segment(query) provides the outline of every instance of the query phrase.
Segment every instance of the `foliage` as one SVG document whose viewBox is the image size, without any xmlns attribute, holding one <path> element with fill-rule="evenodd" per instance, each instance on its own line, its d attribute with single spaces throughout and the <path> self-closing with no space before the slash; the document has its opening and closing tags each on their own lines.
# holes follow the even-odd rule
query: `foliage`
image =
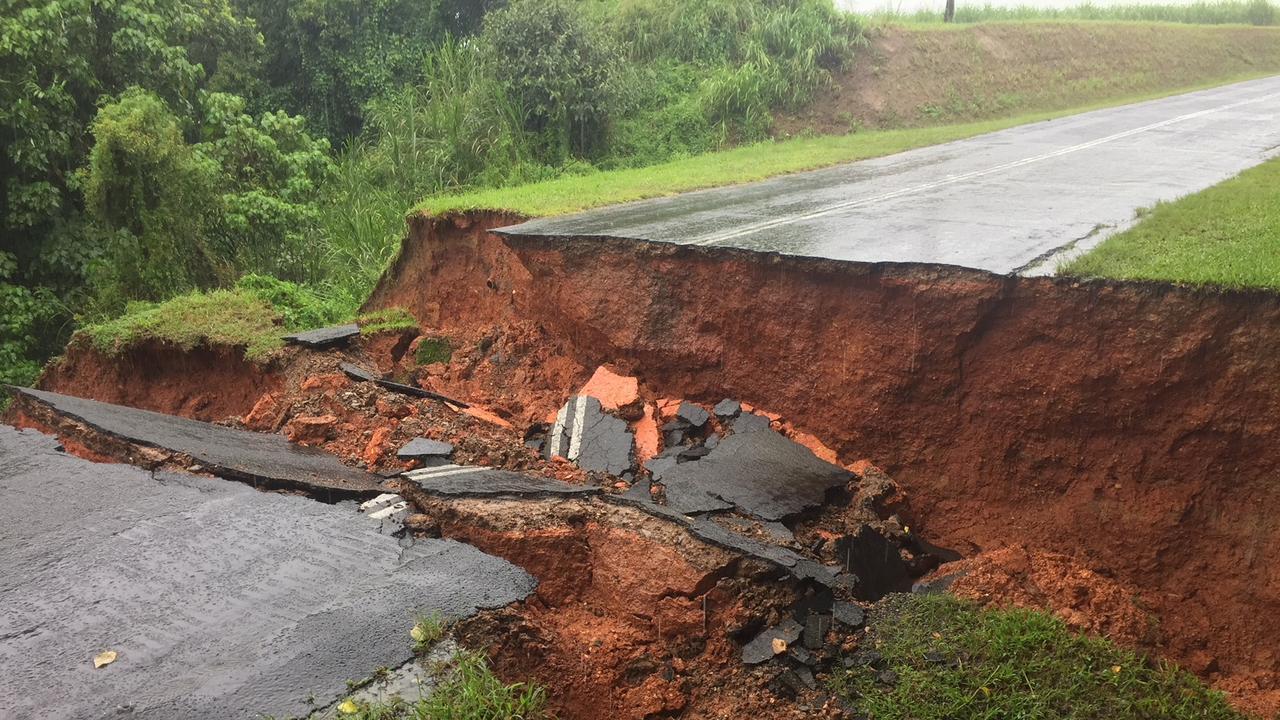
<svg viewBox="0 0 1280 720">
<path fill-rule="evenodd" d="M 264 361 L 283 344 L 281 338 L 280 317 L 276 310 L 255 293 L 242 290 L 217 290 L 209 292 L 196 292 L 176 297 L 161 303 L 136 302 L 131 304 L 123 315 L 108 321 L 83 327 L 77 334 L 103 353 L 118 353 L 131 346 L 150 341 L 162 342 L 184 349 L 189 349 L 203 345 L 227 345 L 244 347 L 246 359 Z"/>
<path fill-rule="evenodd" d="M 1173 281 L 1185 283 L 1280 289 L 1280 171 L 1280 160 L 1273 159 L 1218 185 L 1175 201 L 1159 204 L 1134 227 L 1104 241 L 1100 246 L 1066 266 L 1062 271 L 1072 275 Z"/>
<path fill-rule="evenodd" d="M 412 703 L 399 698 L 385 703 L 368 704 L 351 701 L 355 711 L 342 716 L 354 720 L 539 720 L 551 717 L 545 708 L 546 700 L 545 690 L 539 686 L 522 683 L 506 685 L 494 675 L 483 655 L 465 652 L 457 657 L 440 684 L 433 688 L 427 697 Z"/>
<path fill-rule="evenodd" d="M 40 371 L 40 364 L 32 359 L 39 351 L 39 328 L 56 315 L 56 302 L 47 289 L 39 288 L 33 289 L 9 282 L 17 267 L 16 258 L 10 253 L 0 252 L 0 383 L 20 385 L 31 385 Z"/>
<path fill-rule="evenodd" d="M 540 137 L 544 158 L 560 162 L 572 155 L 588 156 L 604 145 L 609 119 L 618 109 L 616 78 L 620 56 L 614 40 L 602 27 L 585 19 L 579 7 L 564 0 L 514 0 L 508 7 L 486 15 L 480 44 L 490 56 L 495 77 L 522 111 L 527 129 Z"/>
<path fill-rule="evenodd" d="M 95 312 L 115 312 L 130 300 L 159 300 L 191 289 L 231 284 L 242 271 L 252 268 L 302 280 L 315 256 L 305 244 L 319 217 L 314 206 L 321 186 L 334 171 L 325 140 L 313 140 L 304 132 L 302 119 L 269 112 L 256 119 L 243 113 L 244 99 L 227 94 L 206 92 L 201 98 L 201 142 L 187 144 L 177 117 L 156 95 L 134 88 L 101 109 L 93 125 L 94 145 L 84 177 L 85 197 L 92 230 L 100 239 L 105 252 L 91 267 L 91 283 L 96 291 Z"/>
<path fill-rule="evenodd" d="M 448 338 L 438 337 L 436 338 L 425 338 L 420 341 L 416 353 L 416 360 L 418 365 L 429 365 L 437 363 L 446 363 L 451 360 L 453 349 L 452 344 Z"/>
<path fill-rule="evenodd" d="M 334 324 L 349 316 L 342 305 L 318 294 L 311 288 L 265 275 L 249 274 L 240 278 L 235 285 L 236 289 L 255 296 L 272 307 L 280 317 L 283 327 L 290 331 L 300 331 Z"/>
<path fill-rule="evenodd" d="M 415 653 L 422 654 L 429 650 L 433 644 L 443 636 L 445 629 L 445 624 L 439 612 L 431 615 L 420 618 L 411 629 L 410 633 L 413 640 Z"/>
<path fill-rule="evenodd" d="M 1160 720 L 1235 720 L 1243 717 L 1231 710 L 1220 693 L 1206 689 L 1195 677 L 1166 663 L 1152 663 L 1105 640 L 1073 634 L 1060 619 L 1041 612 L 1021 610 L 980 610 L 964 601 L 943 594 L 893 596 L 872 616 L 873 640 L 886 668 L 897 675 L 897 683 L 887 687 L 876 680 L 882 670 L 858 663 L 832 681 L 835 689 L 872 720 L 923 720 L 997 718 L 1057 718 L 1063 720 L 1121 718 Z"/>
<path fill-rule="evenodd" d="M 390 331 L 404 331 L 415 330 L 419 327 L 416 318 L 403 307 L 391 307 L 359 315 L 356 320 L 362 334 L 372 334 Z"/>
<path fill-rule="evenodd" d="M 1227 24 L 1274 25 L 1278 23 L 1276 6 L 1268 0 L 1216 0 L 1208 2 L 1201 1 L 1182 4 L 1096 4 L 1088 2 L 1062 7 L 1029 5 L 957 4 L 955 22 L 961 24 L 993 21 L 1058 20 L 1090 20 L 1164 22 L 1209 25 Z M 941 13 L 934 11 L 920 11 L 913 13 L 877 13 L 872 17 L 879 22 L 899 22 L 942 23 Z"/>
</svg>

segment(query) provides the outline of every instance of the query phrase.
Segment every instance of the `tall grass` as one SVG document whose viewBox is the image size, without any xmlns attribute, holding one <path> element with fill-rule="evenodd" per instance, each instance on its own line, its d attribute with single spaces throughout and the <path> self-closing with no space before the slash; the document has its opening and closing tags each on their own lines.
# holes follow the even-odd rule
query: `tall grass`
<svg viewBox="0 0 1280 720">
<path fill-rule="evenodd" d="M 1239 24 L 1261 26 L 1270 26 L 1280 23 L 1280 11 L 1268 0 L 1223 0 L 1216 2 L 1198 2 L 1187 4 L 1146 4 L 1096 5 L 1088 2 L 1064 8 L 1041 7 L 1029 5 L 971 5 L 961 2 L 957 3 L 955 22 L 970 23 L 998 21 L 1059 20 L 1132 21 L 1214 25 L 1223 24 Z M 888 10 L 867 15 L 878 21 L 925 23 L 941 23 L 941 11 L 920 11 L 904 13 Z"/>
</svg>

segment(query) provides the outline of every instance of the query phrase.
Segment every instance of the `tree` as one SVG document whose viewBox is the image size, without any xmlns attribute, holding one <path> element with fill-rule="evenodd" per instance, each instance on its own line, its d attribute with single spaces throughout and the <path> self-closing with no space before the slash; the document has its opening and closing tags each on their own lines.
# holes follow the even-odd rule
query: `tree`
<svg viewBox="0 0 1280 720">
<path fill-rule="evenodd" d="M 955 4 L 955 0 L 946 0 L 946 3 L 944 11 L 944 22 L 950 23 L 954 21 L 956 8 Z"/>
</svg>

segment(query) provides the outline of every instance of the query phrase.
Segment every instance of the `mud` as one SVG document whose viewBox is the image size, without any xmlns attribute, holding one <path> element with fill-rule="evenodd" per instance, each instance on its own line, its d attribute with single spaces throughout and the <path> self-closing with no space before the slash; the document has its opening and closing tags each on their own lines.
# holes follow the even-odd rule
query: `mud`
<svg viewBox="0 0 1280 720">
<path fill-rule="evenodd" d="M 485 231 L 516 219 L 492 214 L 472 218 L 414 219 L 401 257 L 370 300 L 369 308 L 403 305 L 434 330 L 463 338 L 498 338 L 468 364 L 440 368 L 433 389 L 466 397 L 488 396 L 513 419 L 541 420 L 605 362 L 659 396 L 692 398 L 709 405 L 730 396 L 779 413 L 785 421 L 825 442 L 845 464 L 870 457 L 910 492 L 910 521 L 933 540 L 968 555 L 1008 547 L 1062 555 L 1129 590 L 1158 622 L 1158 634 L 1136 640 L 1144 648 L 1187 664 L 1248 710 L 1275 711 L 1280 652 L 1258 620 L 1280 610 L 1280 523 L 1272 510 L 1280 501 L 1275 438 L 1280 407 L 1280 298 L 1273 294 L 1189 289 L 1169 285 L 1014 278 L 939 266 L 868 265 L 594 238 L 502 239 Z"/>
<path fill-rule="evenodd" d="M 242 347 L 204 347 L 188 350 L 154 341 L 134 346 L 117 355 L 104 354 L 82 340 L 69 345 L 64 355 L 48 365 L 37 384 L 41 388 L 105 402 L 208 421 L 247 413 L 262 394 L 279 389 L 282 379 L 276 366 L 256 364 L 244 358 Z"/>
</svg>

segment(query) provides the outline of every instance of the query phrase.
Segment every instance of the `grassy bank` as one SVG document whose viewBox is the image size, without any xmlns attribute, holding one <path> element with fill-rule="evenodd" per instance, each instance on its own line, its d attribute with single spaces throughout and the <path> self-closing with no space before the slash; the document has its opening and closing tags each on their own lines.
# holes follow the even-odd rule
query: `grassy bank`
<svg viewBox="0 0 1280 720">
<path fill-rule="evenodd" d="M 1280 159 L 1274 159 L 1202 192 L 1154 207 L 1138 225 L 1103 242 L 1100 246 L 1061 269 L 1065 274 L 1130 279 L 1166 280 L 1185 283 L 1280 289 Z"/>
<path fill-rule="evenodd" d="M 1280 14 L 1274 4 L 1265 0 L 1226 0 L 1219 2 L 1199 2 L 1184 4 L 1139 4 L 1097 5 L 1087 2 L 1064 8 L 1045 7 L 1030 5 L 957 4 L 955 23 L 1040 20 L 1161 22 L 1208 25 L 1212 24 L 1273 25 L 1280 21 Z M 883 22 L 937 24 L 942 22 L 941 12 L 918 11 L 911 13 L 882 12 L 870 14 L 872 19 Z"/>
<path fill-rule="evenodd" d="M 1014 718 L 1054 718 L 1058 720 L 1093 720 L 1104 718 L 1179 720 L 1236 720 L 1243 717 L 1231 709 L 1220 694 L 1209 690 L 1190 674 L 1163 663 L 1152 663 L 1104 640 L 1073 635 L 1062 621 L 1044 613 L 1018 610 L 983 611 L 947 595 L 892 597 L 871 616 L 872 640 L 882 659 L 873 665 L 859 664 L 834 680 L 833 687 L 864 715 L 875 720 Z"/>
<path fill-rule="evenodd" d="M 693 190 L 751 182 L 789 173 L 815 169 L 957 140 L 999 130 L 1116 105 L 1142 101 L 1219 84 L 1215 82 L 1170 91 L 1128 96 L 1089 106 L 1011 116 L 975 122 L 860 132 L 841 135 L 807 136 L 771 141 L 677 160 L 653 166 L 566 176 L 535 183 L 436 196 L 424 200 L 414 210 L 437 215 L 470 210 L 506 210 L 532 217 L 560 215 L 613 204 L 672 195 Z"/>
<path fill-rule="evenodd" d="M 972 121 L 1112 102 L 1128 97 L 1170 92 L 1246 76 L 1280 73 L 1280 27 L 1198 26 L 1163 23 L 1040 21 L 916 27 L 885 27 L 871 33 L 871 44 L 844 73 L 839 74 L 823 101 L 776 121 L 775 136 L 809 131 L 830 135 L 855 128 L 913 127 Z"/>
</svg>

